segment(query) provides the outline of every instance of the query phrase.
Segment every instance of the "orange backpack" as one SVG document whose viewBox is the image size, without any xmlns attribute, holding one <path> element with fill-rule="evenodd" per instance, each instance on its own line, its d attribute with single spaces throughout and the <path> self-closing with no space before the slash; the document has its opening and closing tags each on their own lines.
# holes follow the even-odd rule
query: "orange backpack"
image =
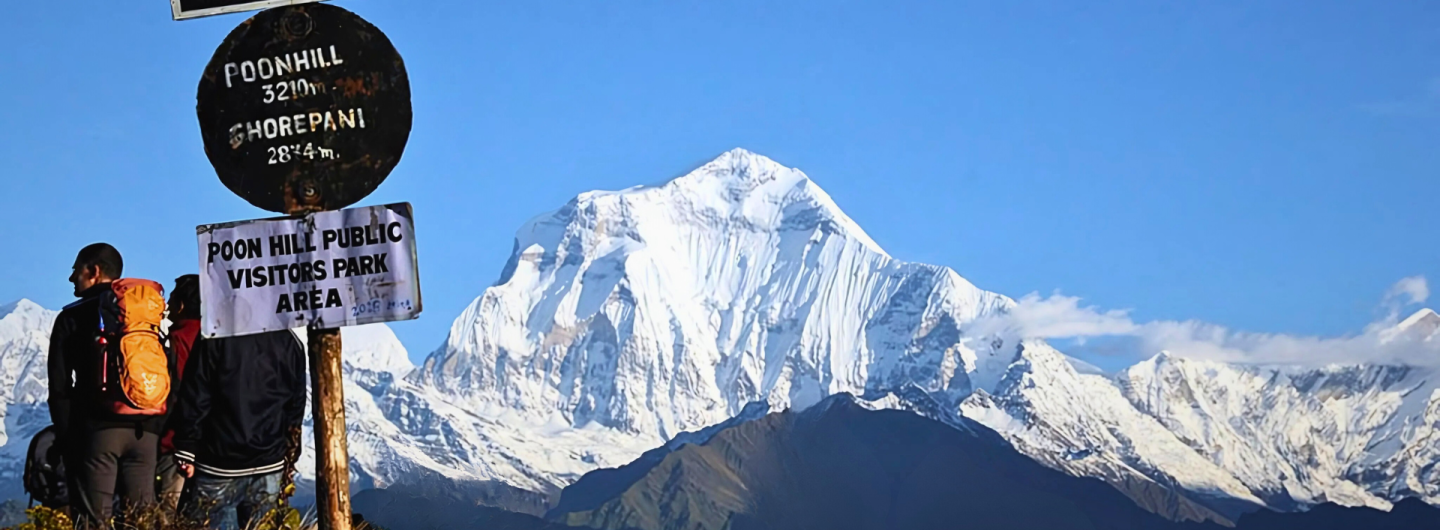
<svg viewBox="0 0 1440 530">
<path fill-rule="evenodd" d="M 103 408 L 115 414 L 143 416 L 164 414 L 170 390 L 169 359 L 162 341 L 161 324 L 166 307 L 162 286 L 154 281 L 138 279 L 121 279 L 111 283 L 111 290 L 102 296 L 100 306 L 100 334 L 97 341 L 101 351 L 101 389 L 108 402 Z"/>
</svg>

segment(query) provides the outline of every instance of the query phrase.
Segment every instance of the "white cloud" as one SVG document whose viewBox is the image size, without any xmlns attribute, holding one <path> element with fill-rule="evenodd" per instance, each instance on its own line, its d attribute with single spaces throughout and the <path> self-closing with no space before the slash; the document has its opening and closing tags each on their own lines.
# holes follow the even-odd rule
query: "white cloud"
<svg viewBox="0 0 1440 530">
<path fill-rule="evenodd" d="M 1033 293 L 1018 300 L 1015 308 L 1006 316 L 978 323 L 972 329 L 982 334 L 1001 333 L 1048 339 L 1081 339 L 1108 336 L 1131 337 L 1136 345 L 1135 357 L 1144 357 L 1163 350 L 1187 357 L 1231 362 L 1269 364 L 1316 364 L 1372 362 L 1434 365 L 1440 362 L 1440 335 L 1426 340 L 1424 334 L 1400 333 L 1394 328 L 1399 310 L 1406 306 L 1422 303 L 1429 298 L 1428 284 L 1422 275 L 1400 279 L 1384 296 L 1381 304 L 1391 312 L 1384 321 L 1374 323 L 1357 335 L 1332 338 L 1234 331 L 1219 325 L 1192 320 L 1135 322 L 1125 310 L 1104 311 L 1092 306 L 1080 306 L 1080 298 L 1055 294 L 1045 298 Z"/>
<path fill-rule="evenodd" d="M 1062 295 L 1057 293 L 1043 299 L 1035 292 L 1021 298 L 1006 318 L 980 323 L 977 331 L 981 334 L 988 334 L 1002 331 L 1029 337 L 1055 338 L 1062 337 L 1068 338 L 1116 335 L 1125 335 L 1134 332 L 1137 326 L 1128 316 L 1128 311 L 1122 310 L 1101 311 L 1093 306 L 1079 307 L 1080 298 Z"/>
<path fill-rule="evenodd" d="M 1425 276 L 1405 277 L 1393 285 L 1387 292 L 1383 301 L 1387 304 L 1397 304 L 1401 306 L 1425 303 L 1429 296 L 1428 283 Z"/>
</svg>

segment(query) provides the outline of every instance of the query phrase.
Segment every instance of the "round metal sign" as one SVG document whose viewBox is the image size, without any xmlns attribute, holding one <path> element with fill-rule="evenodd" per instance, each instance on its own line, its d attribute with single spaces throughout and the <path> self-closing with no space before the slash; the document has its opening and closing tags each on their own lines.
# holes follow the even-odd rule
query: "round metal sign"
<svg viewBox="0 0 1440 530">
<path fill-rule="evenodd" d="M 259 208 L 282 213 L 343 208 L 361 200 L 379 186 L 400 160 L 413 122 L 408 79 L 402 59 L 385 35 L 377 28 L 348 10 L 326 4 L 313 3 L 275 8 L 258 13 L 232 31 L 211 58 L 198 87 L 197 111 L 206 152 L 221 181 L 233 192 Z"/>
</svg>

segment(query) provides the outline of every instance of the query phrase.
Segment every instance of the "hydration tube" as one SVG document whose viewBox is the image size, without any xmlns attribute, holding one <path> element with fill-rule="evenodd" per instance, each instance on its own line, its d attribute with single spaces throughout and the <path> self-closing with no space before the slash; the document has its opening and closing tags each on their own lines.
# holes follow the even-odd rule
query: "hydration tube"
<svg viewBox="0 0 1440 530">
<path fill-rule="evenodd" d="M 105 336 L 106 332 L 103 311 L 97 307 L 97 314 L 99 322 L 100 333 L 96 340 L 101 352 L 101 362 L 100 366 L 101 382 L 101 391 L 107 390 L 108 382 L 108 341 Z"/>
</svg>

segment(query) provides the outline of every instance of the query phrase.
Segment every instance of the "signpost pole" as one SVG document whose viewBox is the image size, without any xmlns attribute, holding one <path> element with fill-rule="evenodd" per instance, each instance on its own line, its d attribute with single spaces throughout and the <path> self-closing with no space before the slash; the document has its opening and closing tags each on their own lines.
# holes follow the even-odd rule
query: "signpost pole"
<svg viewBox="0 0 1440 530">
<path fill-rule="evenodd" d="M 307 330 L 308 355 L 310 363 L 316 482 L 316 508 L 320 530 L 351 530 L 351 513 L 347 437 L 344 404 L 342 372 L 342 338 L 339 328 L 310 326 Z M 292 216 L 317 210 L 314 205 L 322 203 L 319 190 L 308 180 L 301 186 L 299 198 L 287 208 Z"/>
<path fill-rule="evenodd" d="M 320 530 L 349 530 L 351 526 L 351 514 L 348 467 L 348 454 L 341 366 L 342 339 L 338 328 L 323 329 L 309 328 L 308 333 L 308 344 L 311 369 L 315 445 L 316 451 L 316 504 Z"/>
</svg>

